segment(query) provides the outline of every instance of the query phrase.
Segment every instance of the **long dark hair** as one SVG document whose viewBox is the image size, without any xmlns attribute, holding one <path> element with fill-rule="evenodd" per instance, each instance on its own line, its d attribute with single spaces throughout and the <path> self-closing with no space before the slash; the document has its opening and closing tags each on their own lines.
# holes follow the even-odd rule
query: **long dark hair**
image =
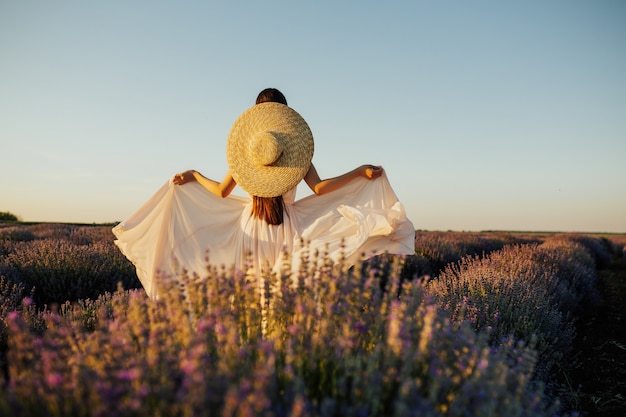
<svg viewBox="0 0 626 417">
<path fill-rule="evenodd" d="M 284 204 L 282 196 L 272 197 L 263 197 L 253 196 L 252 203 L 252 214 L 256 217 L 265 221 L 271 225 L 279 225 L 283 223 L 284 208 Z"/>
<path fill-rule="evenodd" d="M 284 207 L 284 202 L 282 196 L 272 197 L 263 197 L 253 196 L 252 207 L 252 215 L 264 221 L 271 225 L 279 225 L 283 223 Z M 287 105 L 287 101 L 284 95 L 278 90 L 274 88 L 268 88 L 261 91 L 257 97 L 256 104 L 267 102 L 275 102 Z"/>
</svg>

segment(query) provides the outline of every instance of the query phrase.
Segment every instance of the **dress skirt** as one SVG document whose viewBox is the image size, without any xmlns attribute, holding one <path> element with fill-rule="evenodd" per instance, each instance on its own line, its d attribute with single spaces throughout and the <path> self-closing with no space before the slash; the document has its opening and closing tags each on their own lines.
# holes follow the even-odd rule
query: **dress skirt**
<svg viewBox="0 0 626 417">
<path fill-rule="evenodd" d="M 415 230 L 390 185 L 385 173 L 374 181 L 359 177 L 339 189 L 321 196 L 311 195 L 295 201 L 295 188 L 284 195 L 285 208 L 283 225 L 271 225 L 251 215 L 251 199 L 232 195 L 225 198 L 218 197 L 195 182 L 175 186 L 170 179 L 138 210 L 128 218 L 113 228 L 117 246 L 136 267 L 137 275 L 150 298 L 157 298 L 158 280 L 175 279 L 185 272 L 200 279 L 208 276 L 207 265 L 231 268 L 258 275 L 265 271 L 284 272 L 284 253 L 290 255 L 289 266 L 293 272 L 297 271 L 303 257 L 316 251 L 334 261 L 343 260 L 343 265 L 348 267 L 369 257 L 385 253 L 403 255 L 414 255 Z"/>
</svg>

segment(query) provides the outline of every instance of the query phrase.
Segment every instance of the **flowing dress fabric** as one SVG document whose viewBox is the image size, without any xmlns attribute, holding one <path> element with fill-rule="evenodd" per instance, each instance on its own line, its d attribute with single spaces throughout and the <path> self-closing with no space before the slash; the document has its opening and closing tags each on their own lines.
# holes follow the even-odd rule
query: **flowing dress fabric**
<svg viewBox="0 0 626 417">
<path fill-rule="evenodd" d="M 157 279 L 177 279 L 183 270 L 189 275 L 202 278 L 207 275 L 207 265 L 230 267 L 258 274 L 264 271 L 281 271 L 284 252 L 291 254 L 290 265 L 293 272 L 298 270 L 302 256 L 316 251 L 336 261 L 343 258 L 345 267 L 352 265 L 361 259 L 384 253 L 414 255 L 414 227 L 407 217 L 403 206 L 398 200 L 384 173 L 380 178 L 373 180 L 362 178 L 355 179 L 340 189 L 321 196 L 313 195 L 295 201 L 295 188 L 282 196 L 285 203 L 284 222 L 280 225 L 271 225 L 251 215 L 251 199 L 243 197 L 232 196 L 221 198 L 204 189 L 199 183 L 193 182 L 180 186 L 168 181 L 136 212 L 113 229 L 117 245 L 125 256 L 135 265 L 138 277 L 150 298 L 157 298 Z"/>
</svg>

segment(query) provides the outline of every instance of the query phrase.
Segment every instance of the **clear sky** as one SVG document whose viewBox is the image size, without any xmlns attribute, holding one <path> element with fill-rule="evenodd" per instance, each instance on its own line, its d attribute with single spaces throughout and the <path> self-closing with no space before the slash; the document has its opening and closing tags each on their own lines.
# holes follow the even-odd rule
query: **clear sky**
<svg viewBox="0 0 626 417">
<path fill-rule="evenodd" d="M 417 230 L 485 230 L 626 232 L 626 2 L 618 0 L 440 1 L 221 1 L 0 1 L 0 211 L 10 211 L 26 221 L 81 222 L 119 222 L 134 212 L 174 173 L 193 168 L 219 181 L 226 172 L 225 143 L 231 125 L 265 87 L 278 87 L 311 127 L 316 141 L 314 162 L 322 178 L 335 176 L 364 163 L 382 164 Z M 299 187 L 300 197 L 310 193 Z"/>
</svg>

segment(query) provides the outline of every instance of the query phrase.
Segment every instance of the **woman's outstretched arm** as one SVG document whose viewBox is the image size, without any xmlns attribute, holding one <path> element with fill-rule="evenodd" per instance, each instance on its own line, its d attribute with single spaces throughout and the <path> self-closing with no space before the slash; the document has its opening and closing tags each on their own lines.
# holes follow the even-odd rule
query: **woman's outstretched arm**
<svg viewBox="0 0 626 417">
<path fill-rule="evenodd" d="M 374 179 L 380 177 L 383 172 L 382 166 L 367 165 L 363 165 L 342 175 L 324 180 L 321 180 L 313 164 L 312 163 L 304 179 L 307 184 L 316 195 L 322 195 L 338 189 L 353 180 L 359 177 L 363 177 L 369 179 Z"/>
<path fill-rule="evenodd" d="M 232 191 L 236 185 L 236 183 L 229 171 L 225 176 L 221 183 L 210 179 L 204 176 L 197 171 L 193 170 L 189 170 L 175 175 L 173 179 L 173 184 L 182 185 L 186 183 L 196 181 L 206 189 L 219 197 L 227 197 Z"/>
</svg>

